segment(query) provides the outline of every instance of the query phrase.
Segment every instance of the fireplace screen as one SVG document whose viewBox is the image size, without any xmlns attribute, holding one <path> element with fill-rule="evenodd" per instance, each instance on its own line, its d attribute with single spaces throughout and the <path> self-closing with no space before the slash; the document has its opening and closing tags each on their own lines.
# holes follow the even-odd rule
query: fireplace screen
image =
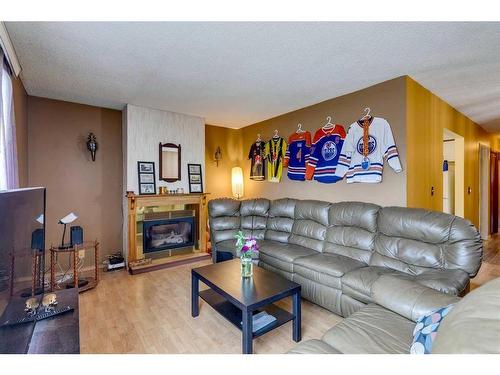
<svg viewBox="0 0 500 375">
<path fill-rule="evenodd" d="M 143 226 L 143 252 L 148 253 L 165 250 L 194 246 L 194 217 L 185 217 L 183 218 L 151 220 L 144 221 Z"/>
</svg>

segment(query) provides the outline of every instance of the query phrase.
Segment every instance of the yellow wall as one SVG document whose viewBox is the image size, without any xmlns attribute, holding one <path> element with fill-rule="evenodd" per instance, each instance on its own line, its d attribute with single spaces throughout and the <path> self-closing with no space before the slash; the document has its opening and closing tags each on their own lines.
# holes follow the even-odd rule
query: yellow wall
<svg viewBox="0 0 500 375">
<path fill-rule="evenodd" d="M 406 110 L 407 118 L 407 206 L 412 207 L 419 207 L 442 211 L 443 184 L 442 177 L 443 149 L 443 129 L 446 128 L 464 137 L 465 154 L 464 195 L 464 218 L 471 220 L 477 227 L 479 223 L 479 143 L 486 144 L 494 149 L 498 149 L 498 137 L 489 133 L 428 90 L 409 77 L 407 77 L 407 97 Z M 434 187 L 434 195 L 431 195 L 431 187 Z"/>
<path fill-rule="evenodd" d="M 205 168 L 206 172 L 205 185 L 206 191 L 210 194 L 209 199 L 232 196 L 231 187 L 231 169 L 236 166 L 241 166 L 243 154 L 242 151 L 242 131 L 237 129 L 233 129 L 209 125 L 205 125 Z M 214 155 L 218 146 L 221 148 L 222 158 L 217 165 L 214 160 Z"/>
</svg>

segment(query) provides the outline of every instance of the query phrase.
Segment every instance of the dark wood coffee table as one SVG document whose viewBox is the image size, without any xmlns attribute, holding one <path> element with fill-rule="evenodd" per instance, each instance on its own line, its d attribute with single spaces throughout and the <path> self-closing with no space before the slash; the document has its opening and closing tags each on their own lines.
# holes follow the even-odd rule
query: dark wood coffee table
<svg viewBox="0 0 500 375">
<path fill-rule="evenodd" d="M 252 340 L 288 322 L 293 320 L 292 338 L 296 342 L 301 341 L 301 286 L 276 274 L 254 265 L 252 278 L 242 278 L 240 272 L 240 259 L 232 260 L 192 269 L 192 316 L 196 318 L 199 314 L 199 296 L 230 322 L 242 331 L 242 354 L 252 354 Z M 264 310 L 276 318 L 275 322 L 253 333 L 253 314 Z M 272 303 L 292 295 L 293 309 L 292 313 L 280 308 Z M 199 292 L 199 280 L 211 288 Z"/>
</svg>

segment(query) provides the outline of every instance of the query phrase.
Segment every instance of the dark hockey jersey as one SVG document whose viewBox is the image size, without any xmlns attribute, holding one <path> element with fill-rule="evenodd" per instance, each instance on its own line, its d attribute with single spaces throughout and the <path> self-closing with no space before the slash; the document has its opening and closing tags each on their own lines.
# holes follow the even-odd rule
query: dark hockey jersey
<svg viewBox="0 0 500 375">
<path fill-rule="evenodd" d="M 251 160 L 250 179 L 254 180 L 261 181 L 265 179 L 265 168 L 264 157 L 265 141 L 258 141 L 253 143 L 250 149 L 248 157 Z"/>
<path fill-rule="evenodd" d="M 340 180 L 341 178 L 335 175 L 336 170 L 339 157 L 346 134 L 342 125 L 336 124 L 333 128 L 329 129 L 320 128 L 316 132 L 314 136 L 306 168 L 306 179 L 310 180 L 314 178 L 314 180 L 324 183 L 334 183 Z"/>
<path fill-rule="evenodd" d="M 284 166 L 288 168 L 287 174 L 289 179 L 302 181 L 305 180 L 306 166 L 306 162 L 309 157 L 309 155 L 311 144 L 311 133 L 306 131 L 299 133 L 294 133 L 289 137 L 288 146 L 285 157 Z"/>
</svg>

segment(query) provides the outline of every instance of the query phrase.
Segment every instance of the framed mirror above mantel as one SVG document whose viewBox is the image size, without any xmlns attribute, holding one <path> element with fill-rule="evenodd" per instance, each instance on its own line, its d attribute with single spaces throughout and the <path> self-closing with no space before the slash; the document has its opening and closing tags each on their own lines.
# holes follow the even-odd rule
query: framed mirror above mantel
<svg viewBox="0 0 500 375">
<path fill-rule="evenodd" d="M 175 182 L 181 180 L 181 144 L 177 145 L 173 143 L 163 143 L 159 142 L 159 180 L 167 182 Z"/>
</svg>

